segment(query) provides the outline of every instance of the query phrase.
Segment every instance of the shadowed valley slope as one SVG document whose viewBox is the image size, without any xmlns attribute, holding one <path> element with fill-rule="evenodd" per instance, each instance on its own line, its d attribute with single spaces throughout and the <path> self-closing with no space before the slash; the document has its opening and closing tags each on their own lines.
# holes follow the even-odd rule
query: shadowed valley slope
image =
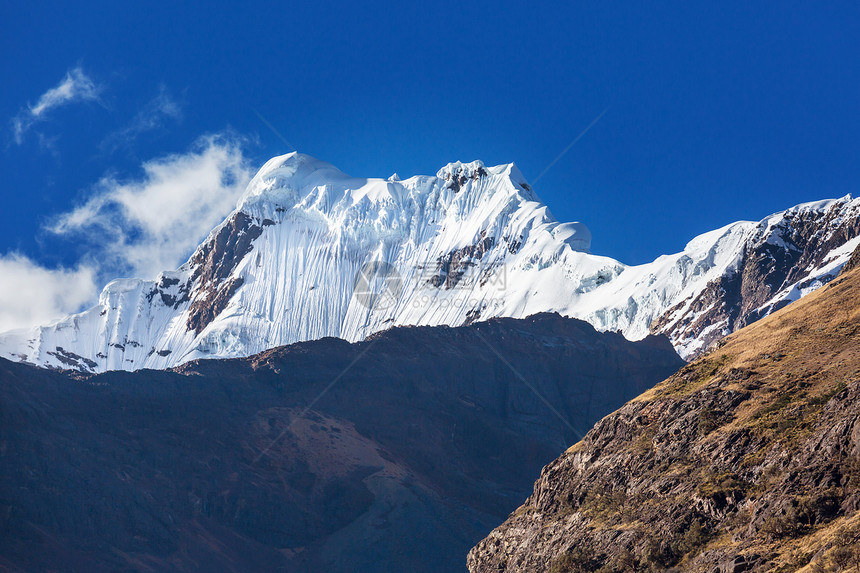
<svg viewBox="0 0 860 573">
<path fill-rule="evenodd" d="M 526 496 L 539 469 L 578 438 L 574 428 L 583 429 L 684 364 L 665 338 L 652 337 L 633 344 L 618 334 L 597 332 L 585 322 L 547 314 L 522 320 L 498 319 L 461 328 L 431 327 L 396 328 L 356 344 L 330 338 L 271 350 L 247 359 L 194 361 L 172 371 L 112 372 L 94 376 L 69 375 L 5 361 L 0 364 L 0 567 L 13 571 L 53 570 L 296 571 L 462 571 L 464 554 Z"/>
</svg>

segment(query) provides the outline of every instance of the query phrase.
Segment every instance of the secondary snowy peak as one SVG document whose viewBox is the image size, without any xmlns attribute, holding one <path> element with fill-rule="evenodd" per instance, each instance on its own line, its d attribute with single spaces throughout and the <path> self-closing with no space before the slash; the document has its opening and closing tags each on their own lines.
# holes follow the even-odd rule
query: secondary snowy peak
<svg viewBox="0 0 860 573">
<path fill-rule="evenodd" d="M 585 224 L 557 222 L 513 164 L 489 167 L 480 162 L 447 164 L 434 176 L 355 178 L 314 157 L 293 153 L 269 160 L 249 184 L 237 206 L 178 270 L 162 273 L 155 281 L 123 280 L 107 284 L 96 307 L 44 327 L 0 334 L 0 356 L 50 367 L 95 371 L 170 367 L 193 359 L 246 356 L 280 345 L 332 336 L 354 341 L 397 325 L 460 325 L 496 317 L 521 318 L 541 312 L 556 312 L 588 321 L 600 330 L 616 330 L 635 340 L 653 333 L 666 333 L 683 357 L 693 356 L 724 335 L 821 286 L 836 276 L 860 241 L 860 202 L 850 197 L 801 205 L 756 222 L 739 222 L 694 238 L 681 253 L 663 256 L 649 264 L 630 267 L 612 259 L 590 254 L 591 234 Z"/>
<path fill-rule="evenodd" d="M 860 244 L 860 200 L 847 195 L 843 198 L 802 204 L 764 219 L 757 223 L 740 223 L 733 226 L 735 236 L 742 241 L 734 255 L 725 259 L 723 272 L 718 276 L 711 276 L 703 288 L 687 292 L 659 321 L 652 325 L 652 331 L 671 332 L 676 344 L 692 355 L 723 336 L 757 320 L 817 289 L 835 278 Z"/>
<path fill-rule="evenodd" d="M 860 201 L 848 195 L 843 198 L 803 204 L 772 215 L 758 222 L 738 222 L 694 238 L 681 253 L 661 257 L 652 263 L 629 268 L 594 301 L 588 301 L 577 313 L 591 312 L 591 323 L 608 328 L 620 326 L 628 337 L 638 338 L 649 332 L 667 334 L 683 357 L 694 357 L 724 336 L 819 288 L 837 276 L 860 243 Z"/>
</svg>

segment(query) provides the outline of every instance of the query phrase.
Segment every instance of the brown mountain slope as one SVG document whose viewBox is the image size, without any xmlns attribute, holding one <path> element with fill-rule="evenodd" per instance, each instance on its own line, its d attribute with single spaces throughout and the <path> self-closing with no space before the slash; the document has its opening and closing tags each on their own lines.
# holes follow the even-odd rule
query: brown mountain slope
<svg viewBox="0 0 860 573">
<path fill-rule="evenodd" d="M 822 571 L 855 570 L 860 566 L 860 316 L 860 269 L 854 269 L 797 303 L 727 338 L 716 351 L 690 364 L 664 382 L 600 421 L 586 437 L 545 468 L 525 504 L 470 552 L 467 565 L 472 573 L 494 571 L 656 571 L 670 569 L 710 572 L 749 571 Z"/>
</svg>

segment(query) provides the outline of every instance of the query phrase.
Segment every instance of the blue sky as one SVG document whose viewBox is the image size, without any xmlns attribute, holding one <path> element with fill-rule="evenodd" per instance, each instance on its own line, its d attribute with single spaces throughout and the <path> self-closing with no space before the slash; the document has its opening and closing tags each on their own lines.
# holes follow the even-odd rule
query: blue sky
<svg viewBox="0 0 860 573">
<path fill-rule="evenodd" d="M 0 161 L 3 208 L 0 212 L 0 326 L 43 319 L 89 302 L 109 278 L 178 264 L 239 190 L 239 182 L 269 157 L 297 148 L 359 176 L 431 174 L 450 161 L 515 162 L 532 181 L 602 111 L 607 113 L 535 186 L 557 219 L 583 221 L 593 230 L 593 252 L 637 264 L 680 249 L 695 235 L 739 219 L 758 219 L 799 202 L 858 193 L 860 145 L 860 8 L 851 3 L 651 3 L 629 2 L 549 3 L 351 3 L 127 3 L 82 1 L 78 3 L 13 2 L 0 5 L 0 116 Z"/>
</svg>

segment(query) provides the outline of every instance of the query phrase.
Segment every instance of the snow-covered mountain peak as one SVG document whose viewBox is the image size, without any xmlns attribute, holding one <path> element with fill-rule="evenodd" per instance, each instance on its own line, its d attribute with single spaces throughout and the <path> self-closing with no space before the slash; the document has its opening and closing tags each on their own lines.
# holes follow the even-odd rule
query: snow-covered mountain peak
<svg viewBox="0 0 860 573">
<path fill-rule="evenodd" d="M 436 177 L 416 176 L 402 181 L 396 174 L 387 179 L 351 177 L 330 164 L 305 154 L 294 152 L 270 160 L 260 169 L 237 204 L 237 210 L 256 216 L 276 220 L 271 214 L 273 210 L 283 213 L 295 207 L 329 213 L 349 209 L 363 203 L 382 205 L 394 205 L 408 210 L 411 206 L 447 210 L 453 207 L 461 212 L 479 208 L 499 194 L 504 198 L 515 195 L 522 200 L 540 202 L 514 164 L 486 167 L 482 161 L 450 163 L 438 171 Z M 461 192 L 469 198 L 457 197 Z"/>
<path fill-rule="evenodd" d="M 517 228 L 509 234 L 526 236 L 531 228 L 558 224 L 512 163 L 487 168 L 482 161 L 450 163 L 438 171 L 435 177 L 415 176 L 405 180 L 393 176 L 387 179 L 351 177 L 328 163 L 300 153 L 292 153 L 269 160 L 250 183 L 246 192 L 237 205 L 237 213 L 242 211 L 260 224 L 314 223 L 318 231 L 332 234 L 350 242 L 408 237 L 416 244 L 441 233 L 447 236 L 446 249 L 461 248 L 473 243 L 483 235 L 494 235 L 512 222 Z M 576 250 L 587 252 L 591 236 L 582 227 L 575 233 L 566 230 L 558 240 Z"/>
<path fill-rule="evenodd" d="M 273 158 L 266 162 L 256 175 L 255 179 L 266 180 L 277 178 L 293 187 L 298 187 L 335 181 L 344 181 L 352 178 L 333 165 L 309 155 L 297 152 L 294 152 Z M 253 190 L 254 186 L 249 186 L 249 192 Z"/>
<path fill-rule="evenodd" d="M 260 214 L 268 216 L 272 210 L 291 208 L 306 197 L 309 192 L 319 187 L 331 186 L 361 188 L 367 181 L 350 177 L 329 163 L 317 159 L 309 155 L 294 152 L 270 159 L 258 172 L 248 185 L 246 191 L 237 203 L 237 209 L 250 214 Z"/>
<path fill-rule="evenodd" d="M 620 330 L 630 339 L 640 339 L 651 333 L 666 333 L 684 358 L 695 355 L 717 339 L 832 280 L 860 242 L 860 201 L 850 197 L 800 205 L 756 222 L 741 221 L 695 237 L 680 254 L 665 255 L 646 265 L 628 266 L 610 258 L 590 254 L 591 233 L 585 223 L 557 221 L 513 163 L 488 167 L 481 161 L 449 163 L 432 176 L 356 178 L 326 162 L 295 152 L 269 160 L 250 182 L 235 211 L 216 227 L 180 269 L 163 273 L 154 281 L 122 279 L 106 286 L 96 307 L 48 326 L 0 334 L 0 356 L 47 366 L 92 371 L 168 367 L 198 358 L 247 356 L 282 344 L 333 336 L 355 341 L 396 325 L 458 325 L 495 317 L 524 317 L 541 312 L 556 312 L 586 320 L 600 330 Z"/>
</svg>

